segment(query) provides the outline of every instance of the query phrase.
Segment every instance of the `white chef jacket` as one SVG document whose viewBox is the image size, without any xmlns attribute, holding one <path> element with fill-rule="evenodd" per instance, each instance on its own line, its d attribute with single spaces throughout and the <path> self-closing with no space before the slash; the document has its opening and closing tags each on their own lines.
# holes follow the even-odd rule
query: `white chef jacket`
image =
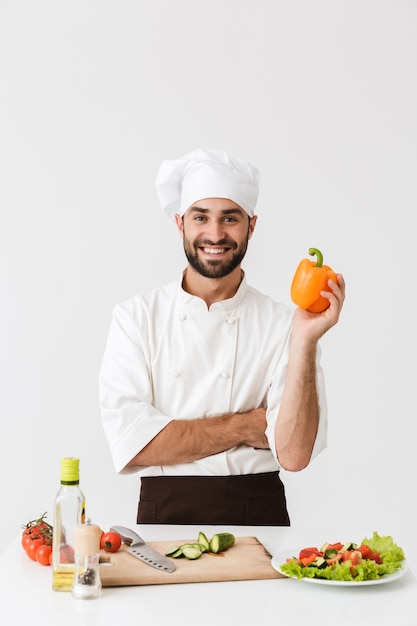
<svg viewBox="0 0 417 626">
<path fill-rule="evenodd" d="M 274 433 L 286 376 L 293 311 L 287 306 L 276 302 L 248 285 L 245 276 L 233 298 L 207 306 L 203 300 L 184 291 L 180 283 L 176 282 L 130 299 L 115 307 L 100 371 L 100 402 L 102 423 L 110 448 L 115 469 L 119 473 L 139 472 L 144 476 L 169 475 L 231 475 L 268 472 L 280 469 L 275 450 Z M 258 407 L 266 407 L 268 450 L 258 449 L 243 445 L 192 462 L 167 466 L 131 467 L 126 464 L 172 420 L 214 416 L 226 413 L 245 412 Z M 327 407 L 323 375 L 317 353 L 317 380 L 319 397 L 320 421 L 313 452 L 313 458 L 327 446 Z"/>
</svg>

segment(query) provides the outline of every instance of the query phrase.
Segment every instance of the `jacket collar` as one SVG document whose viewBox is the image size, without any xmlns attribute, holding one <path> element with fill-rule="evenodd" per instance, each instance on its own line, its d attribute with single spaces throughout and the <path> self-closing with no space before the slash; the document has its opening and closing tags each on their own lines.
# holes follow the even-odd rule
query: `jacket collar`
<svg viewBox="0 0 417 626">
<path fill-rule="evenodd" d="M 244 272 L 242 269 L 242 280 L 234 296 L 228 299 L 212 304 L 209 311 L 217 311 L 222 310 L 226 312 L 230 312 L 234 309 L 241 303 L 245 296 L 247 291 L 247 286 L 246 277 Z M 207 310 L 206 304 L 201 298 L 188 293 L 182 288 L 182 283 L 185 269 L 178 284 L 179 290 L 179 297 L 182 304 L 188 307 L 203 307 Z"/>
</svg>

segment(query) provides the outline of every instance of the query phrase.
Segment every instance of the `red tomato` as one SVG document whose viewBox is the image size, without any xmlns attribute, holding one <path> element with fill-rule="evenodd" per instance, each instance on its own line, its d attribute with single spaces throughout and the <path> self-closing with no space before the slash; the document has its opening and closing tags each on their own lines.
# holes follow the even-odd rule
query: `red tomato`
<svg viewBox="0 0 417 626">
<path fill-rule="evenodd" d="M 378 564 L 382 564 L 382 561 L 379 553 L 376 551 L 371 550 L 367 558 L 371 560 L 373 560 Z"/>
<path fill-rule="evenodd" d="M 300 559 L 301 563 L 305 566 L 307 566 L 315 561 L 317 557 L 317 554 L 315 553 L 311 553 L 309 556 L 303 557 Z"/>
<path fill-rule="evenodd" d="M 50 556 L 52 552 L 52 548 L 51 545 L 43 544 L 41 544 L 37 549 L 35 553 L 35 555 L 36 561 L 42 565 L 50 565 Z"/>
<path fill-rule="evenodd" d="M 358 550 L 361 554 L 364 559 L 369 558 L 369 554 L 371 553 L 371 550 L 369 546 L 363 544 L 358 547 Z"/>
<path fill-rule="evenodd" d="M 374 560 L 376 563 L 381 564 L 382 562 L 380 555 L 377 551 L 373 550 L 367 545 L 362 545 L 358 547 L 358 551 L 361 553 L 363 558 L 370 560 Z"/>
<path fill-rule="evenodd" d="M 319 556 L 321 556 L 322 553 L 315 547 L 308 547 L 302 549 L 299 554 L 299 559 L 301 560 L 307 558 L 308 558 L 312 555 Z"/>
<path fill-rule="evenodd" d="M 31 560 L 36 561 L 36 552 L 39 547 L 39 546 L 44 545 L 44 543 L 43 539 L 39 538 L 34 538 L 36 539 L 31 540 L 29 544 L 27 546 L 25 551 Z"/>
<path fill-rule="evenodd" d="M 114 531 L 110 531 L 108 532 L 104 532 L 101 537 L 100 542 L 100 548 L 108 552 L 117 552 L 119 549 L 122 543 L 120 534 Z"/>
<path fill-rule="evenodd" d="M 36 526 L 30 526 L 26 528 L 25 529 L 22 533 L 21 543 L 23 548 L 26 549 L 27 546 L 33 539 L 42 538 L 41 532 L 39 528 Z"/>
<path fill-rule="evenodd" d="M 22 533 L 21 543 L 23 548 L 25 549 L 31 540 L 40 538 L 43 539 L 44 543 L 50 544 L 52 540 L 52 527 L 45 522 L 39 521 L 39 523 L 30 524 L 26 526 Z"/>
<path fill-rule="evenodd" d="M 32 540 L 32 538 L 31 534 L 25 533 L 22 534 L 21 544 L 24 550 L 26 550 L 26 548 L 28 545 Z"/>
<path fill-rule="evenodd" d="M 358 565 L 362 557 L 361 552 L 358 550 L 347 550 L 343 552 L 343 560 L 346 561 L 350 561 L 352 565 L 353 566 Z"/>
<path fill-rule="evenodd" d="M 339 542 L 333 544 L 329 544 L 326 546 L 326 550 L 333 550 L 340 551 L 343 546 L 343 544 Z"/>
</svg>

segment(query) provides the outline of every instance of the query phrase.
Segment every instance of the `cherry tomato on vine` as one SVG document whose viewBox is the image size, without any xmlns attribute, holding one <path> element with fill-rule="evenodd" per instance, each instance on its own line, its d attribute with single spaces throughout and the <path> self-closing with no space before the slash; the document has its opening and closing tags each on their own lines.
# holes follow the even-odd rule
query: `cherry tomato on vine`
<svg viewBox="0 0 417 626">
<path fill-rule="evenodd" d="M 23 527 L 21 542 L 24 549 L 29 545 L 31 540 L 40 538 L 48 545 L 52 543 L 53 527 L 45 520 L 46 514 L 45 512 L 40 518 L 32 520 L 27 523 Z"/>
<path fill-rule="evenodd" d="M 33 539 L 31 534 L 25 533 L 22 534 L 21 544 L 24 550 L 26 550 L 26 547 L 31 543 Z"/>
<path fill-rule="evenodd" d="M 120 534 L 114 531 L 109 531 L 103 533 L 100 540 L 100 548 L 108 552 L 117 552 L 119 549 L 122 543 Z"/>
<path fill-rule="evenodd" d="M 36 561 L 42 565 L 51 565 L 50 558 L 52 551 L 52 547 L 49 545 L 45 544 L 41 544 L 37 549 L 35 553 L 35 555 Z"/>
<path fill-rule="evenodd" d="M 36 561 L 36 552 L 39 547 L 40 546 L 45 545 L 43 539 L 39 538 L 32 539 L 25 549 L 26 553 L 31 560 Z"/>
<path fill-rule="evenodd" d="M 35 539 L 42 538 L 42 533 L 39 527 L 35 526 L 31 526 L 27 528 L 22 532 L 22 540 L 21 538 L 22 546 L 25 548 L 31 541 Z"/>
</svg>

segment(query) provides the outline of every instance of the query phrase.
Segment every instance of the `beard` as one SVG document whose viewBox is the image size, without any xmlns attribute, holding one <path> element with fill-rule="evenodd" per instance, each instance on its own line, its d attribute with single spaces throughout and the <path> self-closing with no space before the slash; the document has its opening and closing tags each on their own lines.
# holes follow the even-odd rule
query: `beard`
<svg viewBox="0 0 417 626">
<path fill-rule="evenodd" d="M 240 265 L 246 253 L 249 239 L 249 231 L 244 241 L 239 246 L 235 241 L 224 238 L 216 242 L 199 239 L 192 243 L 187 239 L 184 232 L 183 242 L 185 255 L 191 267 L 201 275 L 208 278 L 221 278 L 227 276 Z M 214 246 L 226 247 L 233 251 L 232 256 L 227 260 L 212 258 L 214 259 L 202 260 L 199 256 L 199 247 L 209 247 Z"/>
</svg>

